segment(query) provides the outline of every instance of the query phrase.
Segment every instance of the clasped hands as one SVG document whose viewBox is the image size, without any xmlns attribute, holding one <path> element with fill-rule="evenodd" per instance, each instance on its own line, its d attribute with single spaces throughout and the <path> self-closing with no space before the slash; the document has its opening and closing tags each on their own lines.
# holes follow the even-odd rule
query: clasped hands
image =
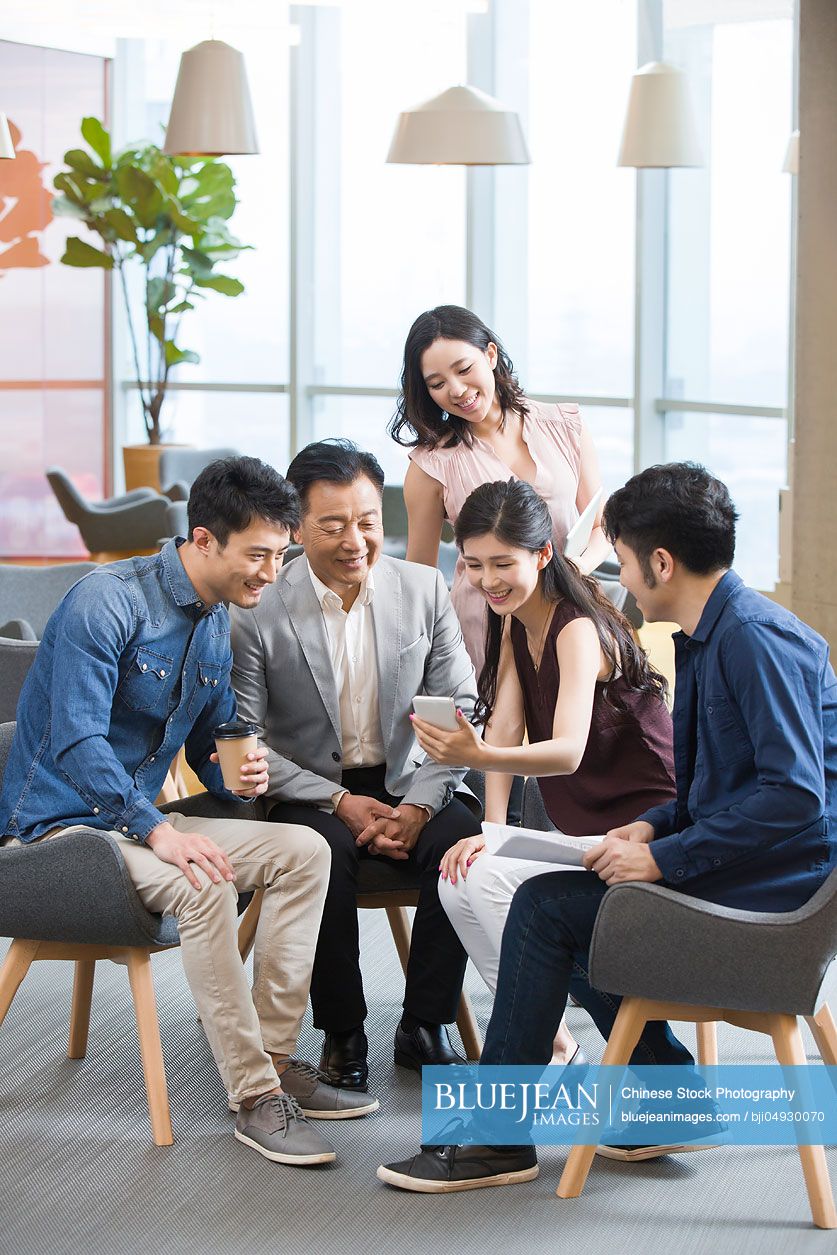
<svg viewBox="0 0 837 1255">
<path fill-rule="evenodd" d="M 427 811 L 422 807 L 403 803 L 396 807 L 392 807 L 374 798 L 363 795 L 354 795 L 348 792 L 341 795 L 334 813 L 348 826 L 358 846 L 368 846 L 371 854 L 382 854 L 397 860 L 407 859 L 428 819 Z"/>
</svg>

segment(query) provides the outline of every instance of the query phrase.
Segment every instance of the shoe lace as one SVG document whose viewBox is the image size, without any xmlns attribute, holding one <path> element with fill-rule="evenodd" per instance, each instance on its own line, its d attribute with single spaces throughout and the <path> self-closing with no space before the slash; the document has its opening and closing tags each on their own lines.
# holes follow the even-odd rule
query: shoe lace
<svg viewBox="0 0 837 1255">
<path fill-rule="evenodd" d="M 300 1077 L 330 1084 L 327 1074 L 306 1061 L 292 1058 L 287 1061 L 286 1071 L 291 1071 Z"/>
<path fill-rule="evenodd" d="M 262 1108 L 266 1115 L 272 1115 L 275 1119 L 274 1125 L 266 1130 L 270 1133 L 280 1132 L 284 1133 L 293 1122 L 306 1123 L 305 1117 L 295 1099 L 286 1093 L 270 1094 L 256 1102 L 253 1106 Z"/>
</svg>

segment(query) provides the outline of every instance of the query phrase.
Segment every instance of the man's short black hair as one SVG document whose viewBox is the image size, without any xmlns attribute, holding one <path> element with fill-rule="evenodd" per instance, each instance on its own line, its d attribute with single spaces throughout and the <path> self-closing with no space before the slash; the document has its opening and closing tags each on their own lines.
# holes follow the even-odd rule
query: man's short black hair
<svg viewBox="0 0 837 1255">
<path fill-rule="evenodd" d="M 350 484 L 360 477 L 365 475 L 383 494 L 384 472 L 374 455 L 359 449 L 355 442 L 342 438 L 333 438 L 309 444 L 294 457 L 287 470 L 287 478 L 294 485 L 300 496 L 302 512 L 306 512 L 308 491 L 315 482 L 325 482 L 337 484 Z"/>
<path fill-rule="evenodd" d="M 256 458 L 240 456 L 219 459 L 209 464 L 194 480 L 188 500 L 188 522 L 190 539 L 196 526 L 201 526 L 210 531 L 222 548 L 226 545 L 231 534 L 245 531 L 255 519 L 263 519 L 291 532 L 298 527 L 300 516 L 299 499 L 295 488 L 272 467 Z"/>
<path fill-rule="evenodd" d="M 694 574 L 706 574 L 732 566 L 735 547 L 735 526 L 738 516 L 726 485 L 714 477 L 701 465 L 691 462 L 654 465 L 634 476 L 608 499 L 604 510 L 603 527 L 611 542 L 620 539 L 636 553 L 646 578 L 650 577 L 650 556 L 658 547 L 666 550 Z"/>
</svg>

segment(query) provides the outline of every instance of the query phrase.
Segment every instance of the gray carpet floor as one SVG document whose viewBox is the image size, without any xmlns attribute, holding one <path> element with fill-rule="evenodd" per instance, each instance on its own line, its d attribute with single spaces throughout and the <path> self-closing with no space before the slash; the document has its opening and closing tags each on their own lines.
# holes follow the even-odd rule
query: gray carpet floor
<svg viewBox="0 0 837 1255">
<path fill-rule="evenodd" d="M 792 1147 L 723 1148 L 631 1166 L 596 1160 L 582 1198 L 564 1201 L 553 1195 L 567 1153 L 560 1146 L 540 1151 L 540 1178 L 524 1185 L 443 1196 L 421 1196 L 388 1189 L 375 1179 L 377 1164 L 414 1152 L 420 1139 L 420 1078 L 393 1065 L 392 1040 L 404 987 L 383 911 L 361 913 L 373 1082 L 382 1110 L 368 1118 L 326 1125 L 339 1154 L 338 1164 L 309 1170 L 272 1165 L 236 1141 L 219 1078 L 193 1008 L 177 951 L 156 956 L 154 968 L 176 1144 L 158 1149 L 151 1140 L 126 971 L 110 962 L 98 965 L 87 1060 L 67 1061 L 66 1036 L 72 978 L 71 964 L 35 963 L 0 1030 L 0 1251 L 5 1255 L 197 1253 L 272 1255 L 294 1252 L 410 1255 L 438 1251 L 642 1251 L 644 1255 L 699 1255 L 717 1252 L 789 1255 L 835 1250 L 835 1234 L 812 1229 L 799 1161 Z M 767 1038 L 720 1026 L 719 1037 L 722 1062 L 772 1062 Z M 570 1009 L 569 1024 L 591 1058 L 600 1058 L 601 1041 L 585 1013 Z M 468 986 L 483 1028 L 490 1008 L 487 992 L 469 968 Z M 317 1062 L 320 1037 L 307 1018 L 298 1053 Z M 831 969 L 830 1005 L 837 1006 L 837 971 Z M 829 1151 L 832 1179 L 837 1184 L 837 1153 Z M 692 1043 L 694 1028 L 683 1025 L 683 1040 Z M 805 1029 L 809 1058 L 818 1058 Z"/>
</svg>

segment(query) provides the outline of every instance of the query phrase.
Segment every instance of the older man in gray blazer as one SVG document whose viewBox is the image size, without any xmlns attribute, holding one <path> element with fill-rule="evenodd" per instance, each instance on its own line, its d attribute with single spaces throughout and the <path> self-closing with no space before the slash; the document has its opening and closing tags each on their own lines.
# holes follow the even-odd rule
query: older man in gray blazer
<svg viewBox="0 0 837 1255">
<path fill-rule="evenodd" d="M 367 1086 L 366 1008 L 360 971 L 356 895 L 358 861 L 373 854 L 412 863 L 422 878 L 414 924 L 402 1019 L 395 1038 L 395 1062 L 419 1070 L 423 1064 L 460 1062 L 444 1027 L 455 1018 L 467 958 L 438 900 L 438 866 L 443 853 L 460 839 L 480 831 L 476 807 L 461 783 L 464 772 L 426 760 L 414 741 L 410 720 L 411 701 L 418 694 L 451 696 L 468 717 L 475 705 L 475 676 L 440 572 L 383 555 L 381 500 L 384 475 L 375 458 L 347 441 L 324 441 L 308 446 L 292 462 L 286 475 L 301 494 L 303 555 L 287 564 L 254 611 L 232 615 L 235 686 L 241 715 L 263 725 L 268 748 L 270 817 L 276 821 L 308 824 L 324 836 L 332 849 L 332 869 L 310 989 L 315 1023 L 326 1033 L 321 1066 L 335 1084 L 363 1091 Z"/>
</svg>

